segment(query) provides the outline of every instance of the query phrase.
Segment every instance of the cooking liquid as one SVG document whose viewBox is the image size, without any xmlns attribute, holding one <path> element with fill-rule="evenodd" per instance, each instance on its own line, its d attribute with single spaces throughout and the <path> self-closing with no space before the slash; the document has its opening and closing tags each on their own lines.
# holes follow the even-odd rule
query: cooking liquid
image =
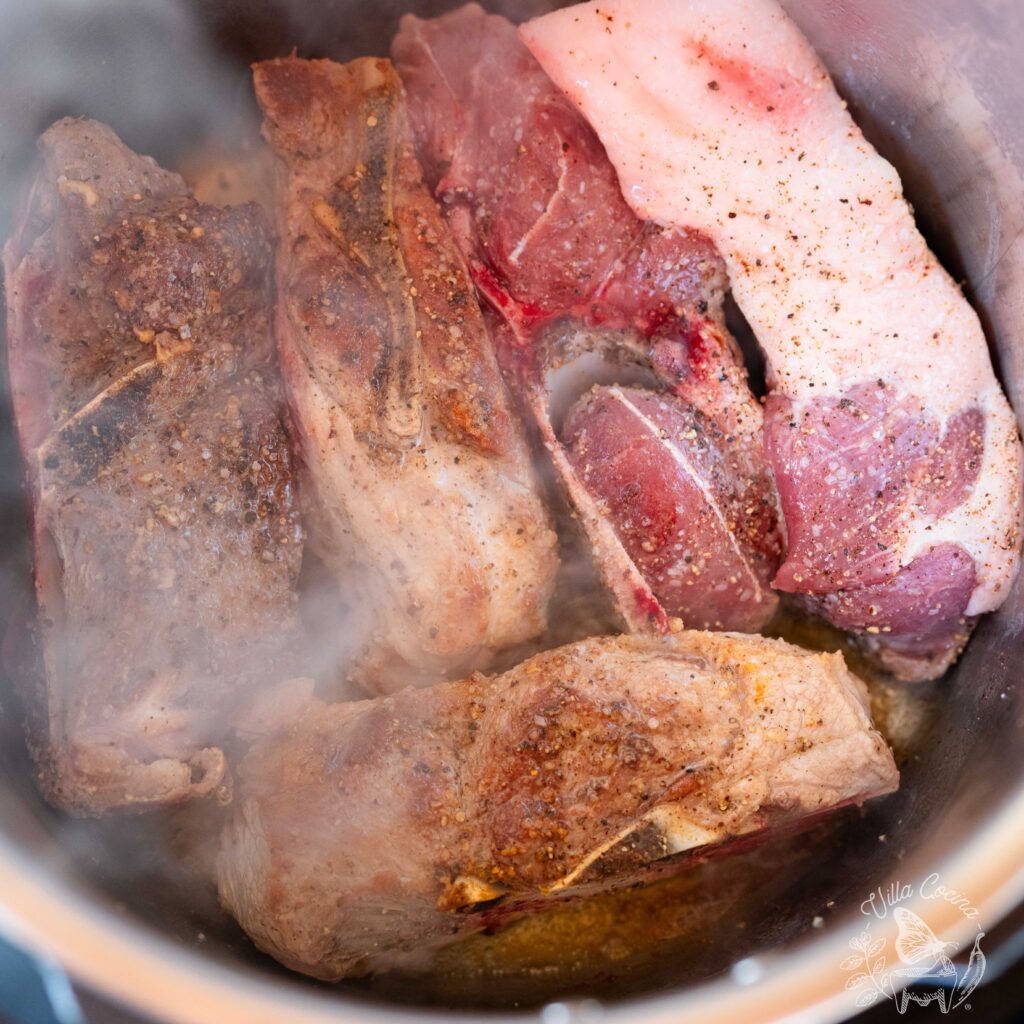
<svg viewBox="0 0 1024 1024">
<path fill-rule="evenodd" d="M 619 998 L 723 972 L 738 959 L 757 952 L 752 936 L 771 934 L 772 919 L 782 920 L 790 903 L 813 885 L 822 863 L 833 864 L 864 825 L 857 809 L 846 809 L 802 832 L 779 836 L 753 846 L 681 868 L 680 873 L 659 882 L 598 895 L 523 918 L 492 934 L 479 933 L 425 957 L 422 963 L 379 977 L 347 984 L 390 999 L 476 1006 L 532 1005 L 567 995 Z M 815 651 L 842 651 L 849 667 L 867 683 L 875 724 L 888 740 L 901 767 L 914 755 L 937 717 L 936 685 L 900 684 L 869 667 L 845 634 L 785 602 L 765 633 Z M 825 891 L 820 902 L 820 914 L 809 913 L 803 925 L 808 931 L 825 925 L 833 893 Z"/>
<path fill-rule="evenodd" d="M 525 1007 L 571 996 L 617 999 L 715 975 L 768 943 L 793 938 L 792 906 L 810 901 L 816 909 L 796 925 L 797 931 L 821 927 L 844 894 L 820 886 L 817 876 L 843 856 L 856 857 L 856 843 L 873 842 L 870 804 L 865 812 L 847 808 L 802 832 L 777 836 L 702 861 L 693 860 L 663 880 L 593 896 L 520 919 L 492 933 L 477 933 L 439 951 L 429 951 L 389 974 L 344 982 L 338 988 L 373 999 L 470 1007 Z M 258 952 L 219 906 L 210 877 L 223 810 L 211 801 L 196 801 L 177 810 L 139 817 L 91 821 L 64 819 L 58 824 L 67 851 L 118 904 L 201 950 L 224 948 L 265 968 L 271 961 Z M 850 668 L 867 682 L 875 724 L 887 738 L 901 767 L 914 756 L 937 716 L 936 684 L 898 685 L 870 668 L 845 635 L 785 602 L 765 632 L 813 650 L 842 651 Z M 545 642 L 507 653 L 509 666 L 543 648 L 613 631 L 614 617 L 574 529 L 564 522 L 560 531 L 565 563 L 553 607 L 563 609 Z M 267 169 L 257 153 L 241 162 L 215 148 L 195 155 L 183 169 L 203 200 L 224 203 L 266 199 Z M 324 609 L 306 609 L 313 620 Z M 132 894 L 129 906 L 121 902 L 127 890 Z"/>
<path fill-rule="evenodd" d="M 371 999 L 461 1007 L 529 1007 L 572 996 L 611 1000 L 703 979 L 725 971 L 738 960 L 824 926 L 835 911 L 863 898 L 863 858 L 881 841 L 892 814 L 884 801 L 831 814 L 802 832 L 778 835 L 671 866 L 663 880 L 557 905 L 492 932 L 474 934 L 440 950 L 424 952 L 388 974 L 340 983 L 338 989 Z M 210 877 L 224 809 L 211 800 L 199 800 L 169 812 L 101 820 L 66 819 L 51 811 L 72 871 L 82 870 L 124 910 L 149 922 L 205 955 L 227 953 L 266 969 L 286 971 L 258 952 L 220 906 Z M 892 746 L 902 770 L 926 744 L 942 708 L 942 685 L 898 684 L 870 672 L 842 633 L 785 605 L 767 632 L 814 650 L 842 650 L 850 666 L 868 685 L 875 722 Z M 564 642 L 587 632 L 586 597 L 580 594 L 573 608 Z M 601 606 L 591 626 L 607 625 Z M 851 878 L 848 892 L 837 879 Z"/>
</svg>

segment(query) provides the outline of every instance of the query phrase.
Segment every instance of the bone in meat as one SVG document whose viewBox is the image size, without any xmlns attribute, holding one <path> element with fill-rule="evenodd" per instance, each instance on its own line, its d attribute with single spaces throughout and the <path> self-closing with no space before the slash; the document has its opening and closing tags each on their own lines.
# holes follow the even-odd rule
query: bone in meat
<svg viewBox="0 0 1024 1024">
<path fill-rule="evenodd" d="M 774 0 L 722 0 L 710 5 L 667 0 L 617 0 L 572 7 L 529 23 L 521 30 L 525 43 L 602 137 L 630 203 L 639 216 L 707 232 L 726 258 L 733 292 L 768 357 L 770 392 L 765 411 L 768 452 L 781 496 L 789 547 L 773 585 L 797 595 L 854 636 L 886 667 L 907 680 L 942 674 L 967 640 L 975 617 L 1002 604 L 1019 569 L 1022 450 L 1014 417 L 993 372 L 979 319 L 916 229 L 895 170 L 873 150 L 852 120 L 810 45 Z"/>
<path fill-rule="evenodd" d="M 722 262 L 706 238 L 688 230 L 664 230 L 638 219 L 622 198 L 615 173 L 599 140 L 525 48 L 509 22 L 472 4 L 439 18 L 423 20 L 407 14 L 391 49 L 410 95 L 410 111 L 422 160 L 478 286 L 496 314 L 495 336 L 505 374 L 530 412 L 568 498 L 586 529 L 596 560 L 629 628 L 664 630 L 672 615 L 692 626 L 756 630 L 770 619 L 778 601 L 768 585 L 782 557 L 777 500 L 763 449 L 761 410 L 749 392 L 745 370 L 721 316 L 726 279 Z M 617 462 L 617 477 L 591 472 L 574 455 L 566 408 L 594 383 L 632 384 L 688 427 L 665 439 L 647 416 L 619 416 L 618 431 L 590 430 L 589 460 Z M 625 452 L 660 445 L 664 457 L 658 486 Z M 581 400 L 570 414 L 575 427 L 607 410 L 608 404 Z"/>
<path fill-rule="evenodd" d="M 381 971 L 468 932 L 494 926 L 557 901 L 632 882 L 738 839 L 807 821 L 839 806 L 892 792 L 899 779 L 890 751 L 868 717 L 864 685 L 847 671 L 841 655 L 812 654 L 783 642 L 728 633 L 686 632 L 665 637 L 642 635 L 587 640 L 535 656 L 509 672 L 351 704 L 312 703 L 291 725 L 257 743 L 240 768 L 232 816 L 217 860 L 220 898 L 259 946 L 293 969 L 327 980 Z"/>
</svg>

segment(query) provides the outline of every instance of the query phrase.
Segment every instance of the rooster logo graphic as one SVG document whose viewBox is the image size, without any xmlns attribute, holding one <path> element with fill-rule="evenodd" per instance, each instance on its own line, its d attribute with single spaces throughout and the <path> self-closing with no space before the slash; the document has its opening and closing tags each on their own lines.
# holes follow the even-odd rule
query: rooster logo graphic
<svg viewBox="0 0 1024 1024">
<path fill-rule="evenodd" d="M 985 932 L 978 932 L 962 975 L 948 955 L 954 944 L 940 940 L 921 917 L 909 909 L 899 907 L 892 910 L 898 929 L 894 952 L 904 967 L 889 970 L 884 952 L 885 940 L 873 938 L 867 929 L 849 942 L 855 953 L 842 962 L 842 969 L 856 972 L 847 982 L 847 989 L 862 988 L 856 1002 L 859 1007 L 869 1006 L 881 996 L 892 997 L 899 1013 L 904 1014 L 911 1002 L 924 1007 L 934 1004 L 944 1014 L 963 1005 L 983 978 L 986 962 L 979 944 Z"/>
</svg>

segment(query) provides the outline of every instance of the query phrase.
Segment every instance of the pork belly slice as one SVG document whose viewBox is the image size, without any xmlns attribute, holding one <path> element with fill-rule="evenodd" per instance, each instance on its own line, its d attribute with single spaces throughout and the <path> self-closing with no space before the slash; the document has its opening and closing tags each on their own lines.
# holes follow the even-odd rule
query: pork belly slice
<svg viewBox="0 0 1024 1024">
<path fill-rule="evenodd" d="M 764 452 L 761 407 L 752 399 L 738 351 L 723 322 L 722 303 L 726 283 L 723 263 L 707 239 L 692 231 L 660 228 L 637 218 L 623 199 L 614 169 L 597 137 L 518 39 L 512 23 L 471 4 L 437 19 L 403 18 L 391 51 L 407 88 L 420 157 L 482 295 L 494 312 L 499 361 L 547 447 L 563 491 L 587 533 L 595 559 L 629 629 L 664 631 L 673 615 L 699 627 L 757 630 L 771 618 L 778 600 L 768 584 L 783 557 L 777 498 Z M 587 473 L 570 452 L 573 442 L 565 426 L 566 411 L 594 384 L 630 385 L 655 403 L 677 407 L 679 417 L 705 425 L 699 432 L 677 431 L 672 446 L 677 457 L 663 460 L 659 484 L 627 455 L 638 444 L 656 448 L 660 438 L 651 420 L 633 417 L 625 434 L 601 430 L 604 457 L 616 463 L 616 474 Z M 645 536 L 671 538 L 653 560 L 637 550 L 637 522 L 631 512 L 641 492 Z M 701 561 L 728 567 L 718 574 L 698 574 L 691 556 L 696 548 Z M 572 416 L 577 428 L 593 407 L 585 402 Z M 687 586 L 666 585 L 665 579 L 686 573 Z M 725 528 L 708 531 L 702 525 L 711 519 Z"/>
<path fill-rule="evenodd" d="M 366 685 L 398 687 L 485 667 L 498 652 L 542 633 L 557 564 L 555 542 L 521 426 L 510 409 L 486 327 L 462 258 L 423 181 L 412 146 L 401 83 L 388 61 L 367 58 L 344 65 L 288 58 L 255 65 L 254 76 L 267 138 L 280 159 L 277 341 L 292 410 L 311 483 L 313 544 L 336 574 L 356 615 L 352 673 Z"/>
<path fill-rule="evenodd" d="M 562 900 L 629 883 L 739 837 L 775 829 L 896 790 L 899 778 L 891 753 L 869 718 L 864 685 L 847 671 L 840 654 L 812 654 L 781 641 L 726 633 L 684 632 L 664 637 L 644 635 L 589 639 L 535 656 L 508 672 L 346 705 L 314 701 L 289 727 L 256 743 L 240 767 L 232 818 L 225 830 L 217 867 L 220 897 L 258 946 L 295 970 L 328 980 L 386 970 L 417 954 Z"/>
<path fill-rule="evenodd" d="M 768 453 L 781 496 L 789 547 L 773 585 L 795 594 L 854 635 L 879 662 L 905 680 L 937 677 L 956 657 L 977 615 L 1000 606 L 1019 568 L 1022 460 L 1016 421 L 994 375 L 979 320 L 919 234 L 895 171 L 863 138 L 810 46 L 773 0 L 731 0 L 701 5 L 658 0 L 616 0 L 573 7 L 530 22 L 520 32 L 535 56 L 598 132 L 619 175 L 624 195 L 639 217 L 706 232 L 725 257 L 734 294 L 766 353 L 771 390 L 765 410 Z"/>
<path fill-rule="evenodd" d="M 270 239 L 264 218 L 254 205 L 223 209 L 196 203 L 180 178 L 130 151 L 109 128 L 91 121 L 62 120 L 40 139 L 41 162 L 28 204 L 4 253 L 8 318 L 8 355 L 15 418 L 25 460 L 32 508 L 44 677 L 29 692 L 32 740 L 44 791 L 53 802 L 78 814 L 149 808 L 209 793 L 220 783 L 225 769 L 224 742 L 233 713 L 263 686 L 294 674 L 299 637 L 294 596 L 303 543 L 291 455 L 280 415 L 271 330 Z"/>
</svg>

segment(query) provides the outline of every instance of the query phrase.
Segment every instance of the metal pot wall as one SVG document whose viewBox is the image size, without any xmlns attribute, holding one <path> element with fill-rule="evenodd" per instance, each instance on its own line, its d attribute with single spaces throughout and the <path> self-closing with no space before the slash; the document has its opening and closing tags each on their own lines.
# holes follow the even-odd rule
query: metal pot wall
<svg viewBox="0 0 1024 1024">
<path fill-rule="evenodd" d="M 551 1021 L 748 1021 L 841 1019 L 856 1011 L 842 968 L 850 939 L 864 927 L 863 901 L 896 880 L 919 893 L 904 904 L 920 911 L 940 938 L 963 944 L 977 929 L 954 901 L 923 901 L 919 884 L 930 875 L 968 898 L 989 933 L 1024 897 L 1024 695 L 1018 667 L 1024 658 L 1024 588 L 1020 581 L 1001 610 L 981 623 L 963 658 L 930 695 L 928 733 L 904 768 L 901 793 L 828 831 L 797 871 L 735 941 L 697 965 L 668 962 L 608 985 L 583 987 L 602 1001 L 573 1001 L 571 991 L 544 1018 Z M 148 828 L 132 818 L 114 838 L 109 830 L 63 819 L 44 804 L 34 790 L 21 729 L 21 712 L 7 677 L 0 685 L 0 930 L 65 965 L 77 979 L 159 1020 L 200 1024 L 448 1020 L 445 1002 L 480 1007 L 540 1005 L 560 992 L 557 982 L 495 984 L 488 999 L 379 984 L 331 989 L 286 976 L 228 927 L 204 927 L 215 915 L 185 879 L 158 867 Z M 982 314 L 999 371 L 1015 408 L 1024 409 L 1024 66 L 1024 6 L 1013 0 L 786 0 L 785 5 L 818 49 L 872 142 L 899 170 L 925 233 Z M 452 4 L 393 0 L 139 2 L 35 3 L 0 0 L 5 32 L 0 44 L 0 200 L 4 233 L 36 134 L 57 115 L 86 114 L 110 122 L 132 146 L 168 163 L 204 137 L 234 134 L 249 115 L 246 62 L 289 50 L 343 58 L 367 52 L 384 53 L 400 11 L 438 11 Z M 5 404 L 0 429 L 0 610 L 8 640 L 7 673 L 17 671 L 16 647 L 31 608 L 31 581 L 19 461 Z M 518 19 L 541 12 L 544 0 L 489 4 Z M 986 949 L 993 975 L 1003 953 L 993 937 Z"/>
</svg>

